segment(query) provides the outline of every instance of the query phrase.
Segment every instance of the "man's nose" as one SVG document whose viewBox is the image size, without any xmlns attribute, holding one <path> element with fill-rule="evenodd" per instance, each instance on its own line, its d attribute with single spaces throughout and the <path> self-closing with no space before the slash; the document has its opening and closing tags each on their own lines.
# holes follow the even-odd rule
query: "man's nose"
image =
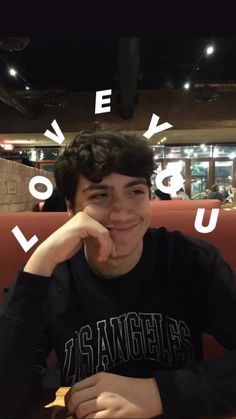
<svg viewBox="0 0 236 419">
<path fill-rule="evenodd" d="M 116 217 L 121 215 L 119 214 L 126 214 L 131 212 L 132 206 L 128 199 L 125 197 L 120 196 L 118 197 L 117 197 L 112 200 L 111 211 L 111 216 Z"/>
</svg>

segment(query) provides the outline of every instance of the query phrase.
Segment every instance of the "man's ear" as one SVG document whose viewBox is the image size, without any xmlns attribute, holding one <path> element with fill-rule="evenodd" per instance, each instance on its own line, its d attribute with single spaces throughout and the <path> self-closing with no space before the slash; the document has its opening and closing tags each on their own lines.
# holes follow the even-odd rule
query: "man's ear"
<svg viewBox="0 0 236 419">
<path fill-rule="evenodd" d="M 70 218 L 74 215 L 72 210 L 70 202 L 65 198 L 67 209 L 67 213 L 69 218 Z"/>
</svg>

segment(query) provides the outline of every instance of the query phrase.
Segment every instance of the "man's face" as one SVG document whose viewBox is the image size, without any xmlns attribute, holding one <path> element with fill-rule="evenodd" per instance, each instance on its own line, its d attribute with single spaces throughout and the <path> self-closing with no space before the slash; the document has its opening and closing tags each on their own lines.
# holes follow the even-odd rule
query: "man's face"
<svg viewBox="0 0 236 419">
<path fill-rule="evenodd" d="M 73 213 L 84 211 L 92 218 L 99 222 L 104 226 L 109 229 L 111 236 L 116 245 L 117 251 L 117 257 L 126 256 L 130 254 L 139 246 L 146 231 L 150 224 L 151 213 L 149 195 L 149 189 L 146 180 L 143 178 L 131 177 L 115 173 L 103 178 L 100 183 L 95 183 L 80 175 L 75 200 L 75 209 Z"/>
</svg>

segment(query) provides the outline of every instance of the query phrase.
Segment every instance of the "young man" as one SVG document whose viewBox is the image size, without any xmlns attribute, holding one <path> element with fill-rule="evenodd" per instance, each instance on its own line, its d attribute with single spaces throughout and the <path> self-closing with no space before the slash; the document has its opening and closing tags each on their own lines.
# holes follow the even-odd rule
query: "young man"
<svg viewBox="0 0 236 419">
<path fill-rule="evenodd" d="M 68 409 L 77 418 L 151 418 L 156 416 L 189 418 L 236 414 L 236 279 L 231 269 L 222 259 L 216 249 L 205 242 L 193 239 L 178 232 L 168 232 L 164 227 L 150 230 L 150 180 L 153 170 L 152 151 L 145 142 L 130 135 L 108 132 L 80 133 L 58 160 L 55 173 L 57 186 L 66 199 L 71 219 L 39 245 L 21 272 L 1 316 L 0 327 L 1 344 L 0 357 L 0 417 L 11 418 L 24 411 L 39 389 L 45 372 L 46 358 L 51 349 L 55 349 L 61 368 L 61 385 L 72 387 L 65 398 Z M 229 350 L 218 360 L 202 361 L 202 332 L 213 334 Z"/>
</svg>

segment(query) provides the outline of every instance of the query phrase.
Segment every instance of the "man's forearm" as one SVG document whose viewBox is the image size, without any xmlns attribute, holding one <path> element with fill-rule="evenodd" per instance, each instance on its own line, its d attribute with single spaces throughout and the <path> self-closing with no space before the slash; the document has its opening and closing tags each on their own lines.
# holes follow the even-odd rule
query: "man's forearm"
<svg viewBox="0 0 236 419">
<path fill-rule="evenodd" d="M 39 246 L 30 258 L 26 264 L 23 270 L 26 272 L 47 277 L 51 276 L 54 269 L 55 269 L 56 265 L 55 263 L 51 261 L 47 254 L 47 253 L 43 247 Z"/>
</svg>

